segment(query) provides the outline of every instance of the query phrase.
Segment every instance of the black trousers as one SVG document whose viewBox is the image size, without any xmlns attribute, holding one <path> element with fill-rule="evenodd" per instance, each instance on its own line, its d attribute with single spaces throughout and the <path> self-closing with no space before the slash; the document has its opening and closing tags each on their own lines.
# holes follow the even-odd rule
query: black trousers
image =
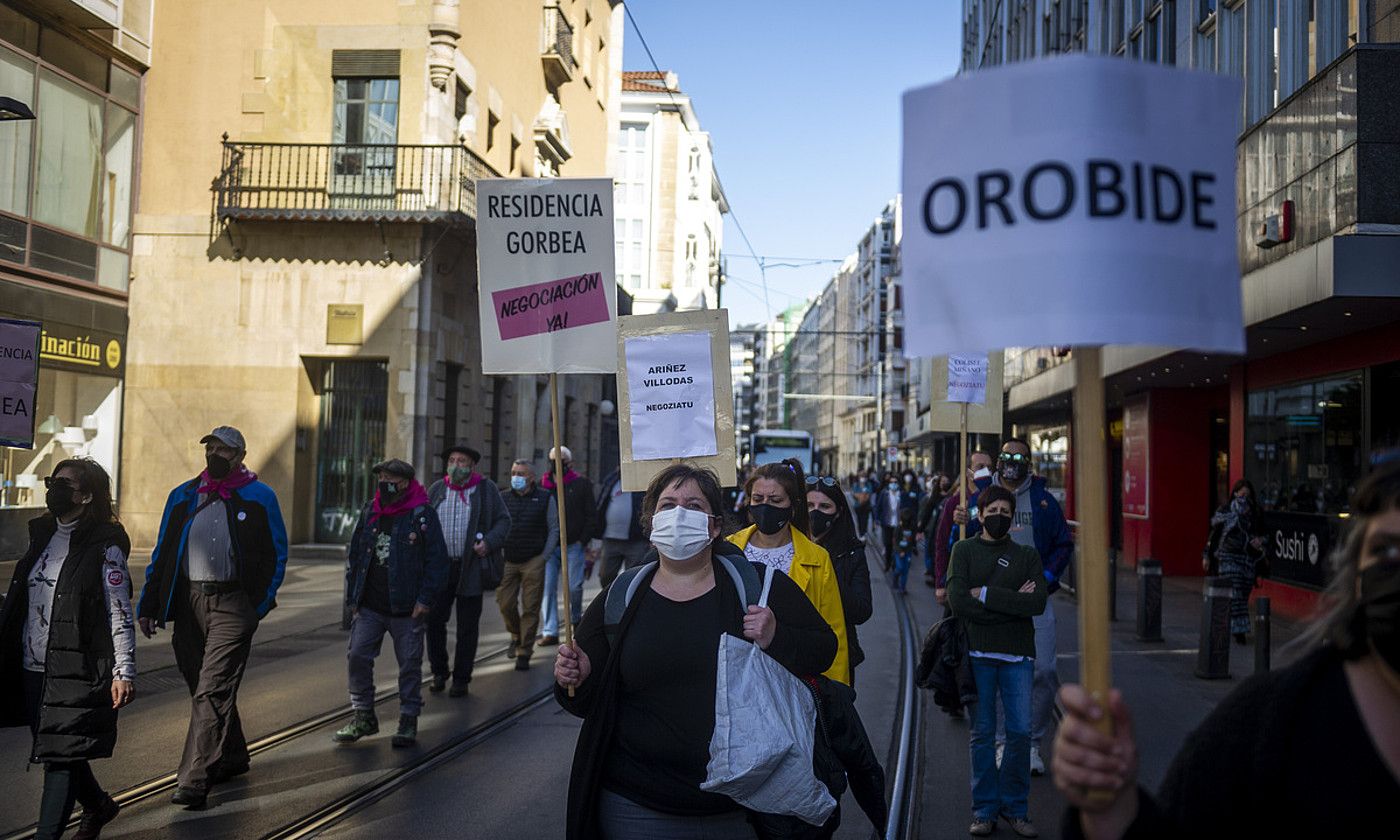
<svg viewBox="0 0 1400 840">
<path fill-rule="evenodd" d="M 456 594 L 461 572 L 462 561 L 454 558 L 451 562 L 451 570 L 447 584 L 439 595 L 427 617 L 426 644 L 432 674 L 436 677 L 451 677 L 453 685 L 465 685 L 471 681 L 476 651 L 479 640 L 479 626 L 483 603 L 483 595 L 461 596 Z M 451 617 L 454 604 L 457 612 L 455 649 L 449 670 L 446 625 Z"/>
<path fill-rule="evenodd" d="M 87 760 L 45 763 L 45 771 L 36 836 L 40 840 L 58 840 L 72 815 L 75 803 L 81 803 L 85 810 L 97 810 L 106 802 L 107 795 L 96 779 Z M 44 673 L 25 670 L 23 679 L 25 700 L 32 735 L 37 734 Z"/>
</svg>

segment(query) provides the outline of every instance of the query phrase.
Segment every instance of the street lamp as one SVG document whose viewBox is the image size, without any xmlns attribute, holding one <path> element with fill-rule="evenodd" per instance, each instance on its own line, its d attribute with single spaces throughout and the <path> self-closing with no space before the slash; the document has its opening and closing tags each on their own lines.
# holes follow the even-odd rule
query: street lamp
<svg viewBox="0 0 1400 840">
<path fill-rule="evenodd" d="M 0 96 L 0 121 L 23 120 L 32 120 L 36 119 L 34 112 L 25 104 L 13 98 Z"/>
</svg>

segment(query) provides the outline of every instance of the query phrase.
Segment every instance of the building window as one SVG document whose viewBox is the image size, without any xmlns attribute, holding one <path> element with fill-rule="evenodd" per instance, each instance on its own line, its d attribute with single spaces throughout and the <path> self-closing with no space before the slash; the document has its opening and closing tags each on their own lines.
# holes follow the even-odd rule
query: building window
<svg viewBox="0 0 1400 840">
<path fill-rule="evenodd" d="M 0 210 L 20 215 L 28 215 L 28 203 L 33 124 L 27 121 L 0 122 Z M 34 63 L 0 47 L 0 94 L 32 105 L 34 100 L 35 71 Z"/>
<path fill-rule="evenodd" d="M 398 78 L 340 78 L 335 80 L 333 142 L 340 144 L 395 144 L 397 137 L 397 122 L 399 83 Z"/>
<path fill-rule="evenodd" d="M 1248 395 L 1245 476 L 1254 482 L 1261 504 L 1269 510 L 1332 515 L 1346 510 L 1348 499 L 1363 472 L 1363 379 L 1360 371 L 1325 380 L 1253 392 Z"/>
<path fill-rule="evenodd" d="M 486 139 L 486 148 L 488 152 L 494 147 L 496 129 L 500 121 L 499 117 L 493 112 L 488 112 Z M 512 171 L 514 167 L 514 153 L 512 150 L 511 164 Z"/>
<path fill-rule="evenodd" d="M 470 88 L 464 83 L 459 80 L 455 88 L 454 117 L 456 121 L 460 124 L 461 120 L 469 113 L 469 100 L 471 92 Z"/>
</svg>

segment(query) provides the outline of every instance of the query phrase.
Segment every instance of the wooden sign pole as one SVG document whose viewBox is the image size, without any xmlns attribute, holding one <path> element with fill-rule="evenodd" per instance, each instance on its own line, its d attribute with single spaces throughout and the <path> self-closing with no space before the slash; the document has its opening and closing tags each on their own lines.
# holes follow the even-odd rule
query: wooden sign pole
<svg viewBox="0 0 1400 840">
<path fill-rule="evenodd" d="M 1112 681 L 1110 655 L 1108 532 L 1106 481 L 1106 453 L 1105 404 L 1101 347 L 1074 347 L 1075 383 L 1073 395 L 1073 441 L 1076 497 L 1075 504 L 1079 527 L 1079 547 L 1076 576 L 1081 654 L 1081 683 L 1105 711 Z M 1112 717 L 1106 714 L 1097 724 L 1107 735 L 1112 733 Z"/>
<path fill-rule="evenodd" d="M 967 506 L 968 426 L 968 403 L 962 403 L 960 413 L 960 457 L 959 462 L 960 468 L 959 472 L 960 480 L 960 505 L 965 511 Z M 959 525 L 959 540 L 966 539 L 966 522 Z"/>
<path fill-rule="evenodd" d="M 557 505 L 560 559 L 560 581 L 564 596 L 563 617 L 563 627 L 565 644 L 573 646 L 573 623 L 571 590 L 569 573 L 567 527 L 564 474 L 561 443 L 557 373 L 550 373 L 549 378 L 554 447 L 553 451 L 555 492 Z M 574 689 L 571 685 L 567 690 L 570 697 L 574 697 Z"/>
</svg>

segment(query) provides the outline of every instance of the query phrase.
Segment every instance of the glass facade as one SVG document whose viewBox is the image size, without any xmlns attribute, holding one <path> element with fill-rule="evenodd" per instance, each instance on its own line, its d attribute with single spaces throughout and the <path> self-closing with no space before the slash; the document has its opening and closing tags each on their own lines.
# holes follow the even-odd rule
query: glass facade
<svg viewBox="0 0 1400 840">
<path fill-rule="evenodd" d="M 1364 376 L 1361 371 L 1316 381 L 1251 392 L 1248 396 L 1246 426 L 1245 477 L 1253 481 L 1264 509 L 1311 514 L 1335 515 L 1347 510 L 1348 499 L 1366 469 Z"/>
</svg>

